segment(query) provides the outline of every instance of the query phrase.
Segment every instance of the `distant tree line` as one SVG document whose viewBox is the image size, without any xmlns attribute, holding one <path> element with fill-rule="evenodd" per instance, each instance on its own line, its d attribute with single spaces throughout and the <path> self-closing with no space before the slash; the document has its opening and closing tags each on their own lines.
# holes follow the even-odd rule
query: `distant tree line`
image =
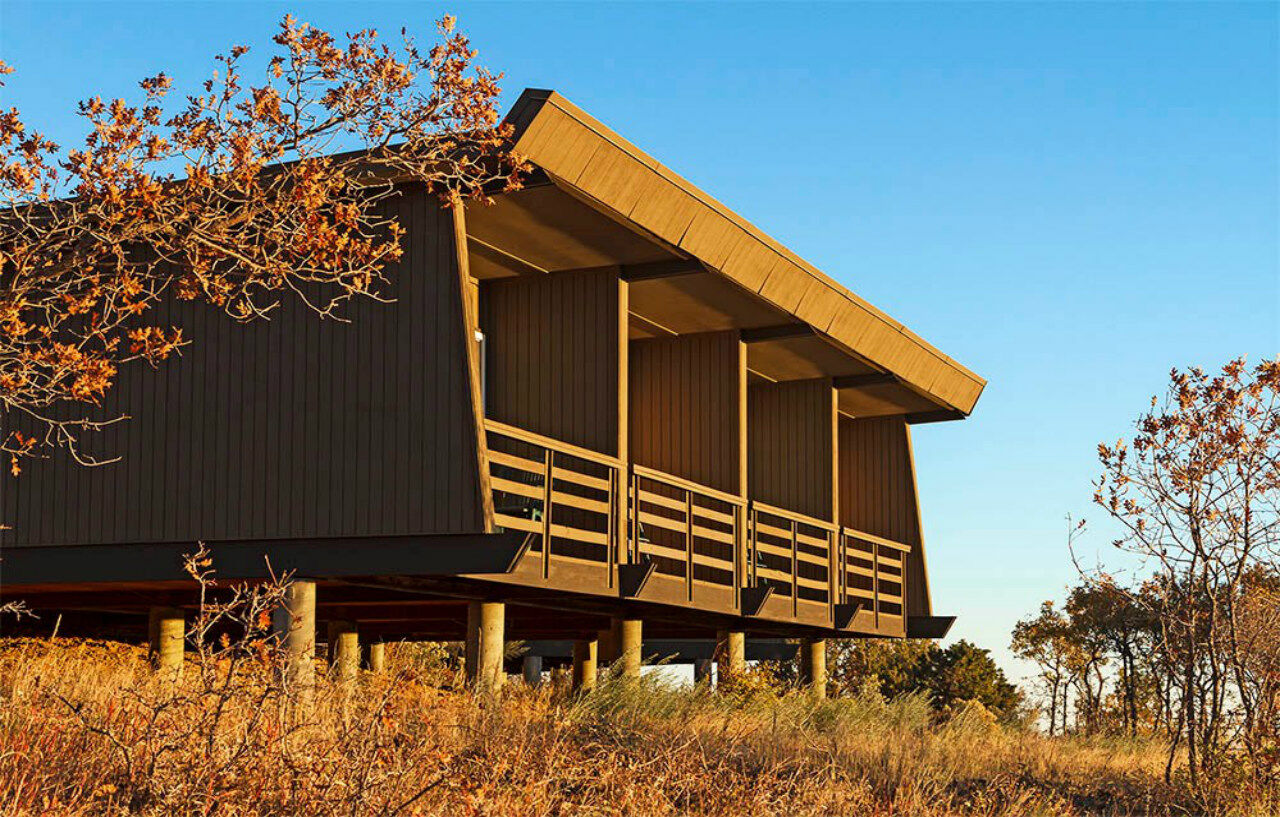
<svg viewBox="0 0 1280 817">
<path fill-rule="evenodd" d="M 1038 667 L 1043 714 L 1050 732 L 1153 734 L 1168 739 L 1167 777 L 1183 757 L 1191 782 L 1242 762 L 1250 775 L 1280 777 L 1280 498 L 1280 364 L 1268 361 L 1251 368 L 1238 358 L 1213 375 L 1198 369 L 1173 371 L 1167 393 L 1139 417 L 1132 440 L 1098 446 L 1102 470 L 1093 499 L 1118 527 L 1116 568 L 1078 566 L 1081 579 L 1060 607 L 1050 600 L 1013 629 L 1012 650 Z M 1069 535 L 1072 557 L 1084 525 L 1080 522 Z"/>
</svg>

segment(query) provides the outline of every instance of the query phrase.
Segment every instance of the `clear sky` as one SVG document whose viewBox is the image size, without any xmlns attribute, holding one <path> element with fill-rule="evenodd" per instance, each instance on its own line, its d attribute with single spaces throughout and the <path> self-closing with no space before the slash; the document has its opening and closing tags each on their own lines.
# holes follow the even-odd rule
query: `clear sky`
<svg viewBox="0 0 1280 817">
<path fill-rule="evenodd" d="M 19 69 L 0 96 L 59 142 L 76 143 L 82 134 L 70 113 L 80 97 L 132 94 L 139 78 L 164 70 L 187 88 L 212 70 L 211 56 L 237 42 L 264 48 L 284 12 L 337 32 L 371 26 L 390 34 L 406 24 L 428 40 L 435 16 L 455 12 L 489 67 L 505 70 L 508 102 L 525 86 L 556 89 L 824 270 L 990 381 L 970 420 L 916 427 L 916 448 L 935 610 L 960 616 L 952 635 L 972 639 L 1005 661 L 1012 622 L 1061 590 L 1072 575 L 1064 546 L 1066 513 L 1088 516 L 1097 442 L 1122 435 L 1174 365 L 1216 366 L 1235 355 L 1274 356 L 1280 349 L 1278 5 L 1196 4 L 512 4 L 22 3 L 0 3 L 0 57 Z"/>
</svg>

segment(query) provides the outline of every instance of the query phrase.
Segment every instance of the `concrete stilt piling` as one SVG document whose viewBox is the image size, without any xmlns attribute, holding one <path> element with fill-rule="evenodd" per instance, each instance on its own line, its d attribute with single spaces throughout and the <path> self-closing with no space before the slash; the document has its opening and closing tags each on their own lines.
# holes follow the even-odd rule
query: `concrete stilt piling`
<svg viewBox="0 0 1280 817">
<path fill-rule="evenodd" d="M 597 682 L 598 641 L 593 639 L 581 639 L 574 642 L 573 653 L 573 664 L 572 687 L 575 691 L 588 692 L 594 688 Z"/>
<path fill-rule="evenodd" d="M 723 630 L 718 632 L 717 637 L 716 656 L 719 673 L 719 683 L 724 683 L 743 674 L 746 670 L 745 653 L 745 635 L 744 631 Z"/>
<path fill-rule="evenodd" d="M 643 622 L 639 619 L 620 619 L 618 630 L 619 635 L 617 660 L 621 663 L 620 676 L 628 678 L 639 678 L 642 663 L 643 633 Z"/>
<path fill-rule="evenodd" d="M 353 684 L 357 676 L 359 666 L 360 652 L 357 628 L 355 622 L 340 620 L 330 621 L 328 627 L 328 654 L 330 669 L 339 683 L 345 686 Z"/>
<path fill-rule="evenodd" d="M 285 654 L 283 673 L 286 686 L 299 696 L 300 700 L 309 702 L 314 692 L 315 678 L 316 617 L 316 586 L 314 581 L 294 580 L 287 588 L 283 606 L 275 611 L 273 618 L 273 628 L 282 640 Z"/>
<path fill-rule="evenodd" d="M 800 652 L 801 669 L 801 681 L 811 694 L 819 698 L 825 698 L 827 683 L 826 656 L 826 641 L 821 639 L 803 639 Z"/>
<path fill-rule="evenodd" d="M 505 606 L 502 602 L 484 601 L 471 601 L 468 606 L 468 617 L 464 659 L 467 680 L 479 692 L 495 692 L 500 689 L 505 677 L 503 667 L 505 612 Z"/>
<path fill-rule="evenodd" d="M 180 677 L 183 665 L 185 641 L 185 616 L 181 609 L 169 607 L 153 607 L 149 612 L 149 650 L 152 667 L 159 675 L 167 680 L 175 680 Z"/>
<path fill-rule="evenodd" d="M 373 641 L 362 645 L 362 665 L 369 672 L 379 674 L 385 672 L 386 650 L 384 641 Z"/>
</svg>

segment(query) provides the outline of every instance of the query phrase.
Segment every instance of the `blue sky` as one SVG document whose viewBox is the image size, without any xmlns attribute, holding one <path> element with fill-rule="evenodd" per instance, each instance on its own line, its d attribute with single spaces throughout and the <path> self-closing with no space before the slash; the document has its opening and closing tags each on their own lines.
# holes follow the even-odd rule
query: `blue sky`
<svg viewBox="0 0 1280 817">
<path fill-rule="evenodd" d="M 20 69 L 0 94 L 38 128 L 68 145 L 81 138 L 73 103 L 84 96 L 132 94 L 137 79 L 164 69 L 186 88 L 212 70 L 211 56 L 237 42 L 264 47 L 284 11 L 331 30 L 412 28 L 428 39 L 435 16 L 453 11 L 489 66 L 504 70 L 509 101 L 525 86 L 555 88 L 991 382 L 971 419 L 916 428 L 916 449 L 936 610 L 961 615 L 953 632 L 1006 657 L 1009 628 L 1072 578 L 1064 544 L 1066 513 L 1088 516 L 1097 442 L 1122 435 L 1174 365 L 1215 366 L 1240 353 L 1257 359 L 1280 352 L 1278 22 L 1275 4 L 592 4 L 23 3 L 5 0 L 0 5 L 0 57 Z"/>
</svg>

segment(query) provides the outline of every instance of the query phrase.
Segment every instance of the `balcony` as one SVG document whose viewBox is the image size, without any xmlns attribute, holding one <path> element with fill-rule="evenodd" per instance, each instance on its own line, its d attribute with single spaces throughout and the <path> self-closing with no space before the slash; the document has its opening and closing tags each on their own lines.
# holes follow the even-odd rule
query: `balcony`
<svg viewBox="0 0 1280 817">
<path fill-rule="evenodd" d="M 741 496 L 488 419 L 485 424 L 490 464 L 489 478 L 497 527 L 531 534 L 528 552 L 518 568 L 521 579 L 575 592 L 614 594 L 732 614 L 884 635 L 904 635 L 905 562 L 910 546 Z M 637 586 L 628 586 L 626 570 L 643 574 Z"/>
</svg>

